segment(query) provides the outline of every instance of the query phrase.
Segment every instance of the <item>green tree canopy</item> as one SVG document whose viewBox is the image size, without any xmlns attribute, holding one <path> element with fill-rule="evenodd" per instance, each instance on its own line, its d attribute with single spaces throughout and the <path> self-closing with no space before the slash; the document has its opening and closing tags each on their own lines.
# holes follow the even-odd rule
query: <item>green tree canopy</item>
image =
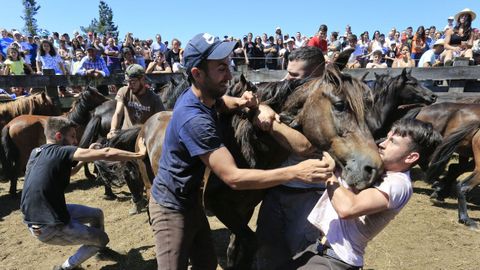
<svg viewBox="0 0 480 270">
<path fill-rule="evenodd" d="M 22 5 L 23 3 L 24 9 L 23 16 L 20 17 L 25 21 L 25 25 L 23 29 L 23 32 L 32 36 L 37 34 L 38 29 L 37 20 L 33 17 L 37 14 L 40 7 L 41 6 L 37 5 L 36 0 L 22 0 Z"/>
</svg>

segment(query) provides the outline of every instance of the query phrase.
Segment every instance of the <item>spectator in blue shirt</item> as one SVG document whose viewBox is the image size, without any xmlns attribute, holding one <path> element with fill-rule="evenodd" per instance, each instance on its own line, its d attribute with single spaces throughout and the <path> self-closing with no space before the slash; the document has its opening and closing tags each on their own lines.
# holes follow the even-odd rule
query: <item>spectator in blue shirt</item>
<svg viewBox="0 0 480 270">
<path fill-rule="evenodd" d="M 91 46 L 87 48 L 87 55 L 81 60 L 77 74 L 82 75 L 94 77 L 94 78 L 110 76 L 110 72 L 106 65 L 106 64 L 103 58 L 98 56 L 96 50 L 95 46 Z M 99 92 L 106 96 L 108 93 L 108 86 L 104 85 L 99 85 L 97 88 Z"/>
<path fill-rule="evenodd" d="M 14 40 L 8 36 L 8 34 L 7 30 L 3 28 L 3 29 L 0 30 L 1 32 L 0 45 L 0 52 L 5 58 L 7 54 L 7 50 L 10 44 L 13 43 Z"/>
</svg>

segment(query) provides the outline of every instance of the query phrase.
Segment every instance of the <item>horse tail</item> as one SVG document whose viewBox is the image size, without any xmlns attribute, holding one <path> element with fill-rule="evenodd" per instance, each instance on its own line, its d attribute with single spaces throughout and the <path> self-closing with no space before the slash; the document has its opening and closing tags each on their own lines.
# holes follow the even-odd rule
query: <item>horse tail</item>
<svg viewBox="0 0 480 270">
<path fill-rule="evenodd" d="M 431 158 L 430 164 L 427 171 L 426 176 L 427 181 L 431 183 L 437 179 L 441 174 L 444 170 L 451 157 L 455 151 L 458 145 L 464 140 L 466 136 L 475 132 L 480 128 L 480 122 L 473 122 L 461 128 L 461 130 L 456 131 L 443 139 L 442 143 L 436 149 Z"/>
<path fill-rule="evenodd" d="M 98 136 L 99 131 L 101 127 L 101 117 L 99 116 L 93 116 L 88 123 L 85 129 L 81 139 L 79 143 L 79 147 L 83 148 L 87 148 L 91 145 L 90 144 L 94 142 Z"/>
<path fill-rule="evenodd" d="M 12 179 L 15 175 L 17 170 L 15 164 L 18 159 L 19 153 L 18 149 L 15 144 L 11 138 L 9 131 L 10 126 L 7 126 L 2 129 L 1 135 L 0 150 L 0 162 L 2 165 L 2 169 L 4 174 L 7 179 Z"/>
</svg>

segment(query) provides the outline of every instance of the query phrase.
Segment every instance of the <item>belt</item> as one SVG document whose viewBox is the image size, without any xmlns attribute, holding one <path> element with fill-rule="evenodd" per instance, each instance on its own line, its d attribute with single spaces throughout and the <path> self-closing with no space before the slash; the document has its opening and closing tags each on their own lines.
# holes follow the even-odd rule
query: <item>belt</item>
<svg viewBox="0 0 480 270">
<path fill-rule="evenodd" d="M 276 187 L 275 187 L 282 191 L 286 192 L 295 193 L 299 193 L 314 192 L 321 191 L 321 192 L 325 191 L 325 188 L 319 187 L 302 188 L 288 187 L 290 186 L 280 185 Z"/>
<path fill-rule="evenodd" d="M 362 267 L 354 266 L 347 263 L 340 258 L 331 247 L 328 243 L 328 242 L 325 236 L 322 236 L 321 238 L 317 240 L 317 247 L 316 249 L 319 255 L 325 256 L 325 255 L 334 259 L 340 261 L 345 264 L 352 266 L 347 269 L 351 270 L 358 270 L 362 269 Z"/>
</svg>

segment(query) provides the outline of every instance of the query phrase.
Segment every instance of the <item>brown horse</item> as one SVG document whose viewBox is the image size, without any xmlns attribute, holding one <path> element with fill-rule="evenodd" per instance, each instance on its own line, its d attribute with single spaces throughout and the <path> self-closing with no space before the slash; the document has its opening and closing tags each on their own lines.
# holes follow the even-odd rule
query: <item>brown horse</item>
<svg viewBox="0 0 480 270">
<path fill-rule="evenodd" d="M 23 98 L 19 98 L 14 101 L 2 104 L 0 104 L 0 130 L 11 120 L 16 117 L 20 115 L 30 114 L 39 115 L 60 115 L 61 113 L 60 109 L 56 107 L 50 97 L 48 97 L 44 92 L 39 93 L 35 94 Z"/>
<path fill-rule="evenodd" d="M 9 193 L 15 196 L 16 192 L 17 178 L 24 174 L 27 161 L 32 150 L 36 147 L 45 143 L 44 128 L 47 120 L 49 116 L 31 115 L 22 115 L 13 119 L 3 128 L 2 132 L 0 150 L 0 160 L 7 178 L 11 182 Z M 84 128 L 90 117 L 90 111 L 108 99 L 102 95 L 94 88 L 88 87 L 72 105 L 72 109 L 67 113 L 66 117 L 78 125 L 77 132 L 78 139 L 80 139 Z"/>
<path fill-rule="evenodd" d="M 320 78 L 304 81 L 270 83 L 258 92 L 261 99 L 281 114 L 282 120 L 291 126 L 302 131 L 317 148 L 329 151 L 335 158 L 343 169 L 343 177 L 348 180 L 349 184 L 359 189 L 367 188 L 382 171 L 382 164 L 376 146 L 365 122 L 363 100 L 366 85 L 347 75 L 342 75 L 334 66 L 327 69 L 325 78 Z M 263 197 L 263 191 L 235 191 L 231 189 L 211 173 L 205 191 L 205 205 L 237 236 L 231 245 L 235 247 L 233 252 L 229 252 L 229 265 L 239 269 L 249 269 L 255 251 L 254 234 L 247 224 L 255 207 Z M 239 167 L 271 168 L 275 167 L 288 156 L 288 153 L 272 140 L 269 135 L 255 128 L 248 119 L 249 112 L 219 117 L 225 144 L 233 154 Z M 145 138 L 148 152 L 147 164 L 140 167 L 145 184 L 148 190 L 158 167 L 164 134 L 172 112 L 162 112 L 150 117 L 139 134 Z M 237 97 L 246 90 L 252 90 L 254 86 L 242 78 L 230 92 Z"/>
<path fill-rule="evenodd" d="M 432 199 L 442 202 L 445 197 L 449 195 L 449 189 L 456 181 L 459 176 L 466 172 L 473 170 L 472 174 L 456 184 L 456 188 L 458 196 L 458 210 L 459 222 L 473 228 L 477 228 L 477 223 L 468 217 L 466 203 L 466 194 L 474 187 L 480 184 L 480 135 L 479 131 L 480 123 L 480 104 L 453 103 L 444 102 L 421 108 L 415 118 L 423 121 L 432 123 L 435 129 L 441 133 L 444 139 L 431 158 L 431 163 L 428 169 L 426 178 L 430 182 L 435 182 L 434 187 L 435 191 L 431 195 Z M 441 179 L 439 179 L 449 161 L 451 156 L 456 152 L 459 156 L 458 163 L 449 165 L 446 175 Z"/>
</svg>

